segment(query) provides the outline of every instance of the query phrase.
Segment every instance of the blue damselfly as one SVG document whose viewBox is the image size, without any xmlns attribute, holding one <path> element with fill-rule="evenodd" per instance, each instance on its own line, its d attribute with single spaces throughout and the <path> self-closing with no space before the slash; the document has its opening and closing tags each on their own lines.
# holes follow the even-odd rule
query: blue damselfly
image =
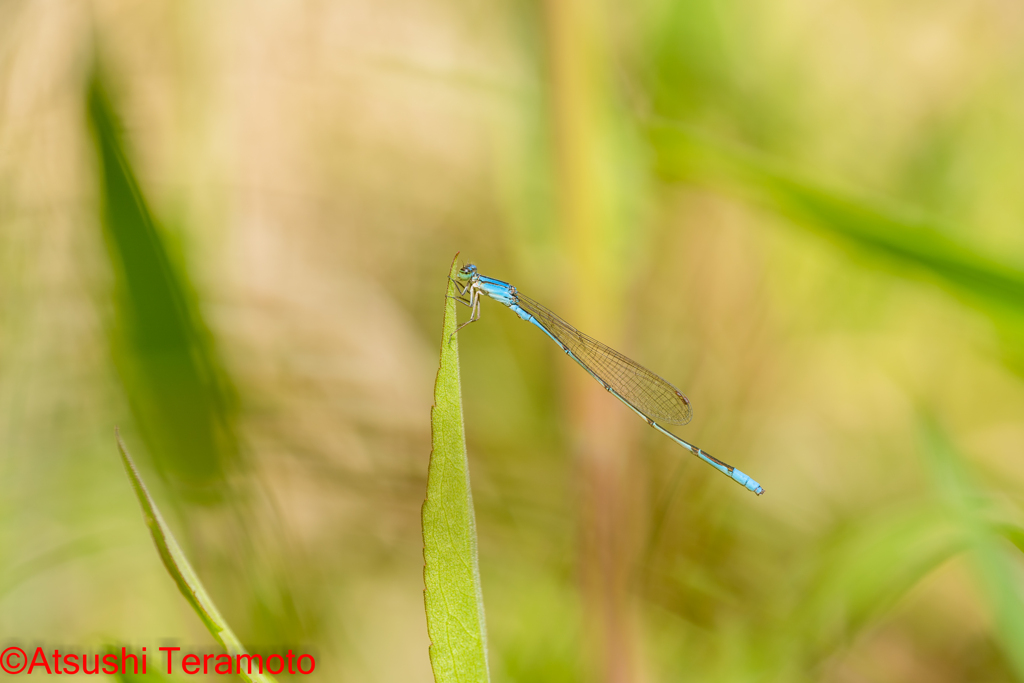
<svg viewBox="0 0 1024 683">
<path fill-rule="evenodd" d="M 738 483 L 759 495 L 765 491 L 757 482 L 735 468 L 717 459 L 666 430 L 659 422 L 682 426 L 692 419 L 692 410 L 689 400 L 674 386 L 656 374 L 609 347 L 581 332 L 545 307 L 520 293 L 512 284 L 479 274 L 475 265 L 469 264 L 457 271 L 456 282 L 460 291 L 459 301 L 472 309 L 471 317 L 456 330 L 480 319 L 480 297 L 484 295 L 510 308 L 522 319 L 537 326 L 602 386 L 654 428 Z"/>
</svg>

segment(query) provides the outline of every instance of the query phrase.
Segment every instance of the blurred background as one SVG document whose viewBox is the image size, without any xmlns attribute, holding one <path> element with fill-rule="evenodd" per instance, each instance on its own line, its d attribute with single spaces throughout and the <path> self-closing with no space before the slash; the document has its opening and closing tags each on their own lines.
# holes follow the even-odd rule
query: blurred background
<svg viewBox="0 0 1024 683">
<path fill-rule="evenodd" d="M 460 337 L 464 400 L 494 681 L 1024 681 L 1024 514 L 1024 8 L 1012 2 L 644 0 L 627 7 L 579 0 L 483 3 L 403 0 L 283 3 L 6 0 L 0 10 L 0 642 L 88 648 L 105 642 L 211 648 L 214 644 L 161 565 L 114 447 L 117 424 L 162 510 L 228 622 L 252 648 L 290 646 L 316 654 L 320 680 L 431 681 L 423 607 L 420 517 L 430 445 L 429 422 L 447 270 L 456 252 L 673 382 L 692 400 L 695 419 L 676 433 L 756 478 L 767 490 L 759 499 L 643 425 L 533 328 L 491 301 Z"/>
</svg>

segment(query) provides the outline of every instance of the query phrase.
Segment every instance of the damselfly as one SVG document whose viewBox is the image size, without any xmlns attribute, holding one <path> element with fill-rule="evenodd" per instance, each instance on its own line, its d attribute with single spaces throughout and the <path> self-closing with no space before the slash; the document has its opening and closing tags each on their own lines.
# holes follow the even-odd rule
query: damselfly
<svg viewBox="0 0 1024 683">
<path fill-rule="evenodd" d="M 475 265 L 469 264 L 459 270 L 456 281 L 461 295 L 455 299 L 472 308 L 471 317 L 456 330 L 480 319 L 480 296 L 484 295 L 507 306 L 522 319 L 535 325 L 551 338 L 562 350 L 608 391 L 657 430 L 738 483 L 759 495 L 763 494 L 763 488 L 750 477 L 683 440 L 662 427 L 659 421 L 675 425 L 684 425 L 692 419 L 692 410 L 689 400 L 669 382 L 618 352 L 581 332 L 542 305 L 523 295 L 511 284 L 479 274 Z"/>
</svg>

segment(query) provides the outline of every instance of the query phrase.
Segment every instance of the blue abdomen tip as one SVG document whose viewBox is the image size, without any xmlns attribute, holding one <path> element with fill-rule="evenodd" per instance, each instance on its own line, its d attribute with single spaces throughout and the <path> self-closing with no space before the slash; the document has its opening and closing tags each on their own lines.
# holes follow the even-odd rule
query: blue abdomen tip
<svg viewBox="0 0 1024 683">
<path fill-rule="evenodd" d="M 755 481 L 747 475 L 736 469 L 733 469 L 732 478 L 739 483 L 745 486 L 749 490 L 759 495 L 764 494 L 764 489 Z"/>
</svg>

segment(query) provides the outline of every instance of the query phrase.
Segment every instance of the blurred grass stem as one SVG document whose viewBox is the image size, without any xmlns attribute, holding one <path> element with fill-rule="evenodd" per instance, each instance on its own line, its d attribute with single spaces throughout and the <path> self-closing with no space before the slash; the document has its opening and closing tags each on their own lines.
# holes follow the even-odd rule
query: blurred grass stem
<svg viewBox="0 0 1024 683">
<path fill-rule="evenodd" d="M 585 0 L 549 0 L 544 3 L 549 64 L 550 119 L 553 131 L 562 258 L 559 264 L 561 291 L 566 292 L 565 309 L 580 328 L 614 344 L 622 334 L 615 326 L 621 310 L 619 229 L 616 219 L 618 200 L 614 179 L 616 162 L 611 101 L 606 18 L 602 4 Z M 569 363 L 561 367 L 569 395 L 570 416 L 580 483 L 581 552 L 579 566 L 592 629 L 585 657 L 600 670 L 590 672 L 595 679 L 614 683 L 637 680 L 638 663 L 629 586 L 630 569 L 634 560 L 629 468 L 630 432 L 625 422 L 628 415 L 593 382 Z"/>
</svg>

